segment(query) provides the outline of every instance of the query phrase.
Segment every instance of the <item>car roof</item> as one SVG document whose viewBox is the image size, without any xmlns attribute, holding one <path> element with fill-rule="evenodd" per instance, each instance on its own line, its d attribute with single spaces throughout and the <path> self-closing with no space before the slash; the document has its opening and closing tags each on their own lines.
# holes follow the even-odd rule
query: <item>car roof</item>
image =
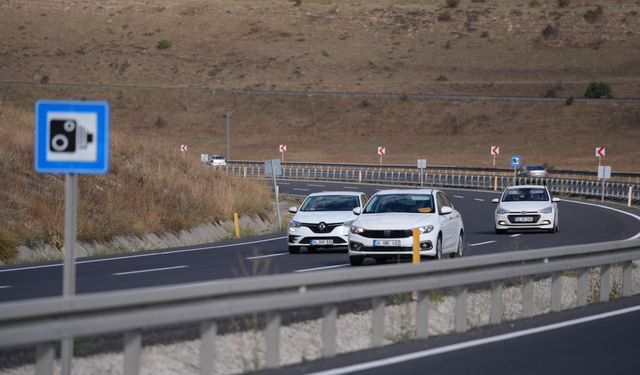
<svg viewBox="0 0 640 375">
<path fill-rule="evenodd" d="M 309 194 L 309 196 L 326 196 L 331 195 L 333 196 L 337 195 L 348 196 L 358 196 L 361 194 L 365 194 L 361 192 L 349 191 L 324 191 L 322 192 L 318 192 Z"/>
<path fill-rule="evenodd" d="M 432 194 L 438 190 L 432 189 L 386 189 L 388 190 L 382 190 L 378 191 L 375 195 L 379 195 L 400 194 Z"/>
<path fill-rule="evenodd" d="M 524 188 L 541 188 L 546 189 L 546 186 L 542 185 L 515 185 L 507 187 L 507 189 Z"/>
</svg>

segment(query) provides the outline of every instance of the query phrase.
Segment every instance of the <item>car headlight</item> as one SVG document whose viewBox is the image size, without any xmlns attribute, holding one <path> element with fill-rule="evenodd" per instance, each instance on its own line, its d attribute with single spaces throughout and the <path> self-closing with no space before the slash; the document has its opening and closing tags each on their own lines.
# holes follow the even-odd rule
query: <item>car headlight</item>
<svg viewBox="0 0 640 375">
<path fill-rule="evenodd" d="M 291 222 L 290 220 L 289 227 L 294 228 L 298 228 L 302 226 L 301 223 L 293 220 Z"/>
<path fill-rule="evenodd" d="M 360 234 L 364 232 L 364 228 L 352 225 L 351 225 L 350 229 L 351 233 L 358 234 Z"/>
<path fill-rule="evenodd" d="M 354 220 L 350 220 L 352 221 L 346 221 L 342 223 L 344 224 L 341 224 L 345 227 L 349 227 L 347 228 L 351 227 L 352 224 Z"/>
<path fill-rule="evenodd" d="M 434 230 L 434 226 L 432 225 L 426 225 L 428 226 L 420 227 L 418 229 L 422 235 L 424 233 L 429 233 L 433 231 Z"/>
<path fill-rule="evenodd" d="M 553 212 L 553 206 L 548 206 L 538 211 L 539 213 L 548 214 Z"/>
<path fill-rule="evenodd" d="M 499 214 L 507 214 L 509 211 L 500 206 L 498 206 L 496 210 L 496 213 Z"/>
</svg>

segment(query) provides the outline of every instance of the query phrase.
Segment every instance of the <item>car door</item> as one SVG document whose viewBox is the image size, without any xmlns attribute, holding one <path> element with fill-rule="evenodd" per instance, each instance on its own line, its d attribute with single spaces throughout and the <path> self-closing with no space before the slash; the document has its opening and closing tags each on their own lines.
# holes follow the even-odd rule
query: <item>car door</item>
<svg viewBox="0 0 640 375">
<path fill-rule="evenodd" d="M 449 214 L 441 214 L 442 207 L 447 206 L 453 208 L 451 203 L 446 195 L 442 192 L 436 192 L 439 218 L 441 224 L 443 243 L 443 248 L 444 252 L 450 252 L 456 249 L 456 245 L 457 235 L 459 231 L 458 225 L 457 214 L 455 210 Z"/>
</svg>

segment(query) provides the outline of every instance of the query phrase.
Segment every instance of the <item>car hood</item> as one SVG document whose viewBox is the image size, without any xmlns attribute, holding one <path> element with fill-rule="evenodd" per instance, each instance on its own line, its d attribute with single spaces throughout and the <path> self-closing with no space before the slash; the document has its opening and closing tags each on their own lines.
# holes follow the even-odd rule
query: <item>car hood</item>
<svg viewBox="0 0 640 375">
<path fill-rule="evenodd" d="M 346 221 L 353 221 L 358 217 L 351 211 L 298 211 L 294 216 L 292 220 L 303 223 L 316 224 L 321 222 L 330 223 L 342 223 Z"/>
<path fill-rule="evenodd" d="M 504 209 L 511 212 L 519 212 L 523 211 L 532 212 L 540 210 L 552 204 L 548 201 L 516 201 L 514 202 L 500 202 L 499 205 Z"/>
<path fill-rule="evenodd" d="M 434 224 L 437 220 L 437 214 L 409 213 L 385 213 L 383 214 L 364 214 L 360 215 L 354 224 L 366 229 L 375 230 L 405 230 Z"/>
</svg>

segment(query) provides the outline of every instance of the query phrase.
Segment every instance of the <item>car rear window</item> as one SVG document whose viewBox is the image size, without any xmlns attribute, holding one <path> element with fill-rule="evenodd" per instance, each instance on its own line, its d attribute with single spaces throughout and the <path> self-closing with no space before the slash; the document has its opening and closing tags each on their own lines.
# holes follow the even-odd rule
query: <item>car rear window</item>
<svg viewBox="0 0 640 375">
<path fill-rule="evenodd" d="M 357 196 L 324 195 L 325 196 L 310 196 L 304 201 L 300 209 L 302 211 L 350 211 L 359 206 L 359 201 Z"/>
</svg>

